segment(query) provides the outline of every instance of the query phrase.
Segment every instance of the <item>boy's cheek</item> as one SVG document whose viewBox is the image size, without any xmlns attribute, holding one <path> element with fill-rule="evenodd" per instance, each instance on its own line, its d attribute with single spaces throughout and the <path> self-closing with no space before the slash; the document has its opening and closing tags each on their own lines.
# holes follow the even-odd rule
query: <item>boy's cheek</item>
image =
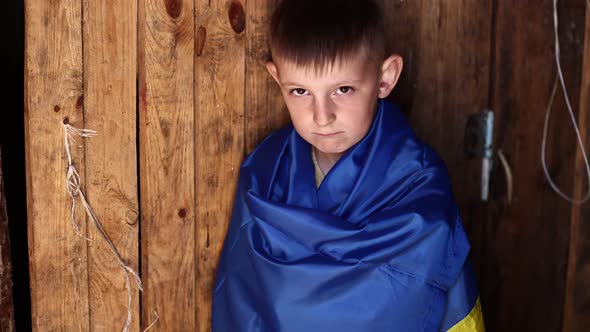
<svg viewBox="0 0 590 332">
<path fill-rule="evenodd" d="M 284 98 L 285 103 L 287 106 L 290 112 L 300 114 L 306 110 L 309 106 L 309 104 L 311 100 L 311 98 L 307 97 L 297 97 L 289 96 L 291 97 Z"/>
</svg>

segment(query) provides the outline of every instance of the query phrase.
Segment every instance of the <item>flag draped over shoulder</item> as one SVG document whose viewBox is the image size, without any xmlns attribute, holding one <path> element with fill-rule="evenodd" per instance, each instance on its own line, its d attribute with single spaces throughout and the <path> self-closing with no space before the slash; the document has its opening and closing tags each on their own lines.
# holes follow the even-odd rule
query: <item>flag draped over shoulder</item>
<svg viewBox="0 0 590 332">
<path fill-rule="evenodd" d="M 299 136 L 292 126 L 281 129 L 264 140 L 242 165 L 231 222 L 224 243 L 215 279 L 212 309 L 212 330 L 217 331 L 437 331 L 455 326 L 472 312 L 478 296 L 475 281 L 467 258 L 469 246 L 452 193 L 446 167 L 435 151 L 417 138 L 399 108 L 380 99 L 372 125 L 364 138 L 346 152 L 316 188 L 310 145 Z M 450 294 L 458 294 L 454 306 L 450 306 Z"/>
</svg>

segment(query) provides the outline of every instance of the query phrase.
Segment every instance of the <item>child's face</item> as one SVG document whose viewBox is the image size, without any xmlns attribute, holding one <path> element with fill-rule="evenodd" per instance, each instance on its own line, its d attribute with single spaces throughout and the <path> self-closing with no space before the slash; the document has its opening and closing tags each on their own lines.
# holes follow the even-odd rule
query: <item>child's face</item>
<svg viewBox="0 0 590 332">
<path fill-rule="evenodd" d="M 286 61 L 277 60 L 273 63 L 268 62 L 267 66 L 271 74 L 279 84 L 293 124 L 299 135 L 321 152 L 339 156 L 363 138 L 371 126 L 377 103 L 377 97 L 385 98 L 396 83 L 391 84 L 390 76 L 384 75 L 385 71 L 377 69 L 374 62 L 366 60 L 363 55 L 338 61 L 332 66 L 321 72 L 317 72 L 312 68 L 303 68 Z M 395 77 L 395 82 L 399 74 L 399 70 Z"/>
</svg>

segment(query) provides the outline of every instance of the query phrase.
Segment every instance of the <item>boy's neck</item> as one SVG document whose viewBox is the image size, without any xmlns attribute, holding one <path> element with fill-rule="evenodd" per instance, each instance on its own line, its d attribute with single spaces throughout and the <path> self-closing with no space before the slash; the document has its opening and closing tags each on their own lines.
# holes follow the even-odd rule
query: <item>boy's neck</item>
<svg viewBox="0 0 590 332">
<path fill-rule="evenodd" d="M 322 171 L 323 175 L 326 175 L 336 163 L 343 154 L 344 153 L 325 153 L 319 150 L 312 146 L 314 153 L 321 171 Z"/>
</svg>

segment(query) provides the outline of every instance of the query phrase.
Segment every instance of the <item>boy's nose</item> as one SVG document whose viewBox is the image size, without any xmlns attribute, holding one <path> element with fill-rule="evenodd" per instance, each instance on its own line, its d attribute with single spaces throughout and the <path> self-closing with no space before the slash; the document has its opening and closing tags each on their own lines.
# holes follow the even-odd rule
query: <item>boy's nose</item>
<svg viewBox="0 0 590 332">
<path fill-rule="evenodd" d="M 322 126 L 326 126 L 333 122 L 335 119 L 334 105 L 328 100 L 317 100 L 314 106 L 313 120 L 317 125 Z"/>
</svg>

